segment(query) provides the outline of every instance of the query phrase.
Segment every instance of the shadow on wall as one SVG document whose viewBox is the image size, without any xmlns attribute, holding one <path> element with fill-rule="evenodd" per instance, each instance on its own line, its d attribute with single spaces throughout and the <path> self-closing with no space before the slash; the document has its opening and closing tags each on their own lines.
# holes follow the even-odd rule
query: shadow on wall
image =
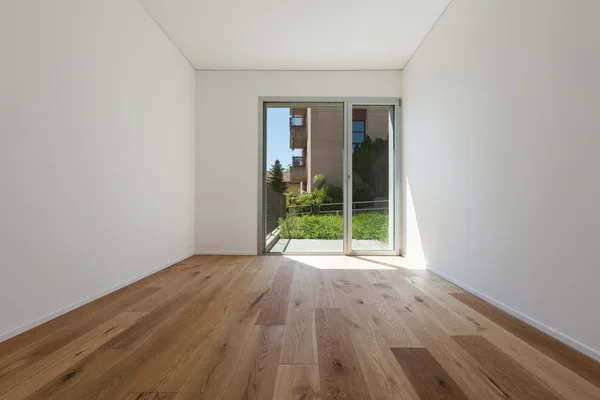
<svg viewBox="0 0 600 400">
<path fill-rule="evenodd" d="M 420 231 L 409 180 L 410 179 L 406 178 L 406 247 L 405 256 L 407 261 L 416 267 L 426 268 L 427 264 Z"/>
</svg>

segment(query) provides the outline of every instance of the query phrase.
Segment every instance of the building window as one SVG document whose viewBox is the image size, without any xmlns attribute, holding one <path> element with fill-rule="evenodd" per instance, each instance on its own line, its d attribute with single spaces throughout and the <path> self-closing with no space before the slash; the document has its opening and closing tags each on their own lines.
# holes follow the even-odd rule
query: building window
<svg viewBox="0 0 600 400">
<path fill-rule="evenodd" d="M 304 127 L 305 125 L 305 119 L 307 111 L 307 109 L 301 108 L 293 108 L 291 109 L 290 110 L 290 127 Z"/>
<path fill-rule="evenodd" d="M 293 127 L 303 127 L 305 124 L 304 120 L 304 116 L 300 116 L 296 115 L 297 116 L 291 116 L 290 119 L 290 126 Z"/>
<path fill-rule="evenodd" d="M 365 132 L 366 124 L 366 115 L 367 117 L 366 109 L 360 109 L 356 108 L 352 110 L 352 141 L 353 149 L 360 145 L 364 142 L 365 138 L 366 130 Z"/>
<path fill-rule="evenodd" d="M 352 124 L 352 138 L 353 148 L 363 143 L 365 138 L 365 121 L 353 121 Z"/>
<path fill-rule="evenodd" d="M 359 146 L 365 141 L 365 130 L 367 118 L 367 108 L 354 108 L 352 111 L 352 150 L 356 149 Z"/>
</svg>

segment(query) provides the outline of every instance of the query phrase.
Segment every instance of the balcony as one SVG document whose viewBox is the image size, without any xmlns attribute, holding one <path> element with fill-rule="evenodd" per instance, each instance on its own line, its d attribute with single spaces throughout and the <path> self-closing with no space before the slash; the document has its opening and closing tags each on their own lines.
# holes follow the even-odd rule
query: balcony
<svg viewBox="0 0 600 400">
<path fill-rule="evenodd" d="M 290 112 L 290 149 L 305 149 L 307 146 L 307 139 L 308 139 L 306 123 L 307 115 L 307 109 L 291 109 Z"/>
<path fill-rule="evenodd" d="M 290 127 L 304 127 L 305 125 L 305 116 L 303 115 L 295 115 L 297 116 L 292 115 L 290 118 Z"/>
<path fill-rule="evenodd" d="M 290 180 L 292 183 L 307 182 L 307 174 L 306 157 L 296 156 L 292 158 L 292 164 L 290 168 Z"/>
<path fill-rule="evenodd" d="M 292 157 L 292 167 L 305 167 L 306 165 L 306 157 L 297 156 L 293 156 L 295 157 Z"/>
</svg>

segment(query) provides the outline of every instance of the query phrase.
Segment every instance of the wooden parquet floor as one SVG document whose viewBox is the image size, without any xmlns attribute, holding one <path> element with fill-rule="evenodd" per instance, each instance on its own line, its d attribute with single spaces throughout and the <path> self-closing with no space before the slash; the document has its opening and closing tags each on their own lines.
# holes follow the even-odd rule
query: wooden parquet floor
<svg viewBox="0 0 600 400">
<path fill-rule="evenodd" d="M 600 364 L 429 272 L 402 267 L 402 258 L 367 257 L 195 256 L 0 344 L 0 399 L 60 399 L 159 400 L 206 399 L 211 400 L 422 399 L 575 399 L 600 400 Z"/>
</svg>

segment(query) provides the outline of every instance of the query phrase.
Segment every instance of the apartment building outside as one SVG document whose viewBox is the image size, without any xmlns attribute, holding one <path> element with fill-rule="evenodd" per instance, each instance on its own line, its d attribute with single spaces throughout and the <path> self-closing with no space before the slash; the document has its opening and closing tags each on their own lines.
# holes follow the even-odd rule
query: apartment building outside
<svg viewBox="0 0 600 400">
<path fill-rule="evenodd" d="M 299 185 L 300 190 L 311 192 L 314 184 L 313 179 L 317 174 L 323 174 L 326 178 L 328 183 L 341 187 L 343 186 L 343 151 L 344 109 L 339 107 L 324 108 L 290 108 L 290 149 L 301 151 L 301 155 L 293 157 L 289 172 L 289 182 L 293 185 Z M 386 139 L 389 134 L 389 114 L 387 109 L 379 108 L 352 109 L 352 147 L 360 146 L 368 136 L 373 140 L 377 138 Z"/>
</svg>

